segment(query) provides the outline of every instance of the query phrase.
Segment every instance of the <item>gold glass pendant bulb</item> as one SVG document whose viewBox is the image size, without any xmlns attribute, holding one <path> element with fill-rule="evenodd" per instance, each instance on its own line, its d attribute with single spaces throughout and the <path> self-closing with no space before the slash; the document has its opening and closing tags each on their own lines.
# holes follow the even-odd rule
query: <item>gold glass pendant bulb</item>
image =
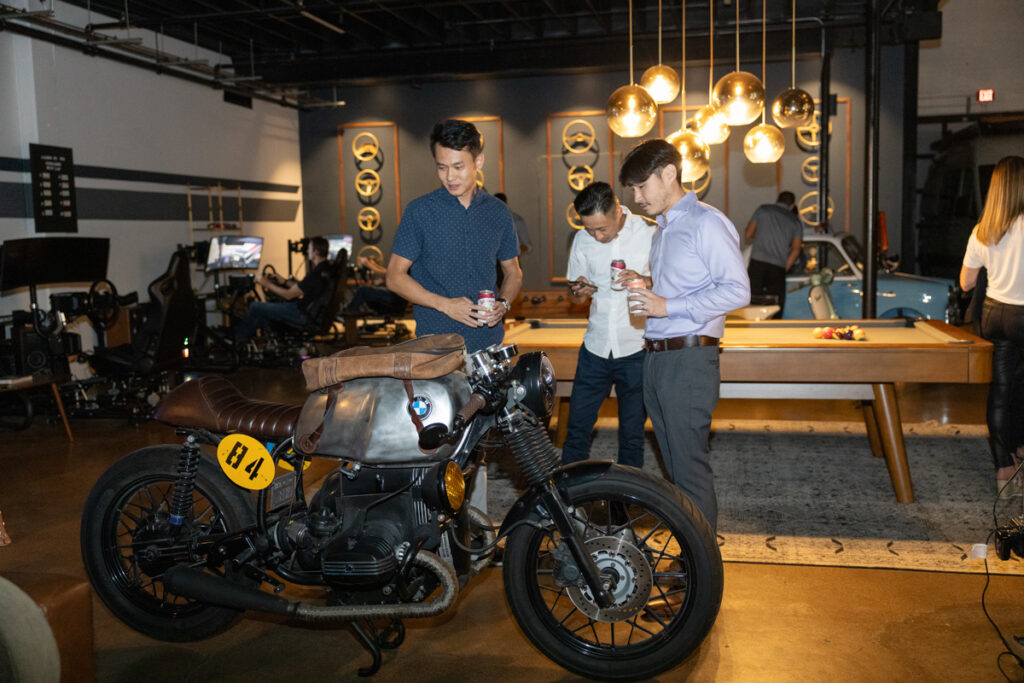
<svg viewBox="0 0 1024 683">
<path fill-rule="evenodd" d="M 677 97 L 680 87 L 680 82 L 675 70 L 665 64 L 658 64 L 647 69 L 642 76 L 640 85 L 647 90 L 657 104 L 665 104 L 671 102 Z"/>
<path fill-rule="evenodd" d="M 692 182 L 698 180 L 708 172 L 710 167 L 710 149 L 707 143 L 694 132 L 687 130 L 677 130 L 666 138 L 667 142 L 675 147 L 681 155 L 680 181 L 685 182 Z"/>
<path fill-rule="evenodd" d="M 712 104 L 730 126 L 746 125 L 754 121 L 762 112 L 764 105 L 764 91 L 761 81 L 750 72 L 734 71 L 721 78 L 714 87 L 712 97 Z"/>
<path fill-rule="evenodd" d="M 647 90 L 640 86 L 631 84 L 619 88 L 613 92 L 606 105 L 606 114 L 609 126 L 615 134 L 625 138 L 639 137 L 644 135 L 652 129 L 656 121 L 657 115 L 657 106 L 654 100 Z"/>
<path fill-rule="evenodd" d="M 754 163 L 774 163 L 780 159 L 785 149 L 785 142 L 783 132 L 776 127 L 762 123 L 750 129 L 746 134 L 743 142 L 744 152 L 748 160 Z"/>
<path fill-rule="evenodd" d="M 809 124 L 813 117 L 815 109 L 814 101 L 810 94 L 800 88 L 788 88 L 775 98 L 772 108 L 773 119 L 778 126 L 784 128 L 801 126 Z"/>
<path fill-rule="evenodd" d="M 710 103 L 698 109 L 691 120 L 690 127 L 708 144 L 719 144 L 728 139 L 730 131 L 728 124 L 725 119 Z"/>
</svg>

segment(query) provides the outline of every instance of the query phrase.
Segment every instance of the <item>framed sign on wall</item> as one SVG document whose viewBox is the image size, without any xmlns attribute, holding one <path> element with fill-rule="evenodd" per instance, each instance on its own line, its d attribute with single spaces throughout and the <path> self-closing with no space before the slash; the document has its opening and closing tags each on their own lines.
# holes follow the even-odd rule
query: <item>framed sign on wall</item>
<svg viewBox="0 0 1024 683">
<path fill-rule="evenodd" d="M 53 232 L 77 232 L 77 211 L 75 193 L 74 167 L 72 150 L 68 148 L 34 144 L 30 144 L 30 165 L 32 196 L 36 232 L 46 233 Z"/>
</svg>

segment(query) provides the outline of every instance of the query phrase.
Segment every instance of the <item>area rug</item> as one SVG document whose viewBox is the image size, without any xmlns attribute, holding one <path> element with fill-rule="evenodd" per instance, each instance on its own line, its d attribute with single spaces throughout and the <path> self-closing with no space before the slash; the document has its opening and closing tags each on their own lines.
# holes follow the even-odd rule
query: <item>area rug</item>
<svg viewBox="0 0 1024 683">
<path fill-rule="evenodd" d="M 953 572 L 985 572 L 985 561 L 972 558 L 972 545 L 987 543 L 988 569 L 995 574 L 1024 574 L 1024 564 L 1017 558 L 1001 562 L 995 555 L 989 535 L 997 523 L 1002 524 L 1024 511 L 1021 498 L 996 504 L 994 480 L 985 427 L 929 423 L 903 424 L 916 501 L 910 504 L 897 504 L 884 460 L 872 456 L 863 423 L 725 420 L 713 422 L 711 446 L 719 506 L 719 544 L 725 561 L 902 569 Z M 515 477 L 492 465 L 488 497 L 491 516 L 500 519 L 516 497 Z M 615 418 L 601 418 L 596 428 L 590 457 L 614 459 L 617 447 Z M 645 470 L 662 475 L 653 433 L 648 430 L 645 446 Z"/>
</svg>

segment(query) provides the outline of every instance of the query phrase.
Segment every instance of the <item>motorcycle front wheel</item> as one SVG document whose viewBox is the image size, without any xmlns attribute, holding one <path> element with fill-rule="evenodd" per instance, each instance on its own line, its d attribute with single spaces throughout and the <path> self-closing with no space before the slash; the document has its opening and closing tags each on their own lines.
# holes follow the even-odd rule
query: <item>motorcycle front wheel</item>
<svg viewBox="0 0 1024 683">
<path fill-rule="evenodd" d="M 533 524 L 520 525 L 509 535 L 505 551 L 504 584 L 511 611 L 527 637 L 550 659 L 576 674 L 606 680 L 633 680 L 653 677 L 678 665 L 701 644 L 716 619 L 722 598 L 723 578 L 721 556 L 712 530 L 691 501 L 669 483 L 631 468 L 611 467 L 603 476 L 560 485 L 569 499 L 571 514 L 615 602 L 610 608 L 598 608 L 588 589 L 579 587 L 573 575 L 574 564 L 558 531 L 537 512 L 526 519 Z"/>
<path fill-rule="evenodd" d="M 204 639 L 228 629 L 241 615 L 239 610 L 205 604 L 170 593 L 161 580 L 164 571 L 177 563 L 203 568 L 207 558 L 196 552 L 197 545 L 207 538 L 236 531 L 255 524 L 252 505 L 244 492 L 233 486 L 208 457 L 200 458 L 192 499 L 191 513 L 180 527 L 169 524 L 169 509 L 176 480 L 179 450 L 176 446 L 155 446 L 136 451 L 119 460 L 98 479 L 85 504 L 81 528 L 81 544 L 85 569 L 97 594 L 116 617 L 134 629 L 158 640 L 184 642 Z"/>
</svg>

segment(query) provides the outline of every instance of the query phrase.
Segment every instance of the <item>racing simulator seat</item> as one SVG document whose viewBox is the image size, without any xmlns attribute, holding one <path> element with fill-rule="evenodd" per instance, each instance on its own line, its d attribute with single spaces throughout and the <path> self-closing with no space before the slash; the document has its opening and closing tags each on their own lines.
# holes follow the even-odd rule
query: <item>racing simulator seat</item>
<svg viewBox="0 0 1024 683">
<path fill-rule="evenodd" d="M 97 348 L 89 360 L 90 365 L 98 374 L 117 377 L 133 375 L 145 376 L 179 368 L 183 361 L 183 349 L 187 339 L 193 336 L 195 328 L 196 298 L 192 289 L 188 251 L 180 247 L 172 255 L 166 271 L 148 285 L 149 302 L 140 305 L 141 322 L 130 343 L 108 348 Z"/>
</svg>

